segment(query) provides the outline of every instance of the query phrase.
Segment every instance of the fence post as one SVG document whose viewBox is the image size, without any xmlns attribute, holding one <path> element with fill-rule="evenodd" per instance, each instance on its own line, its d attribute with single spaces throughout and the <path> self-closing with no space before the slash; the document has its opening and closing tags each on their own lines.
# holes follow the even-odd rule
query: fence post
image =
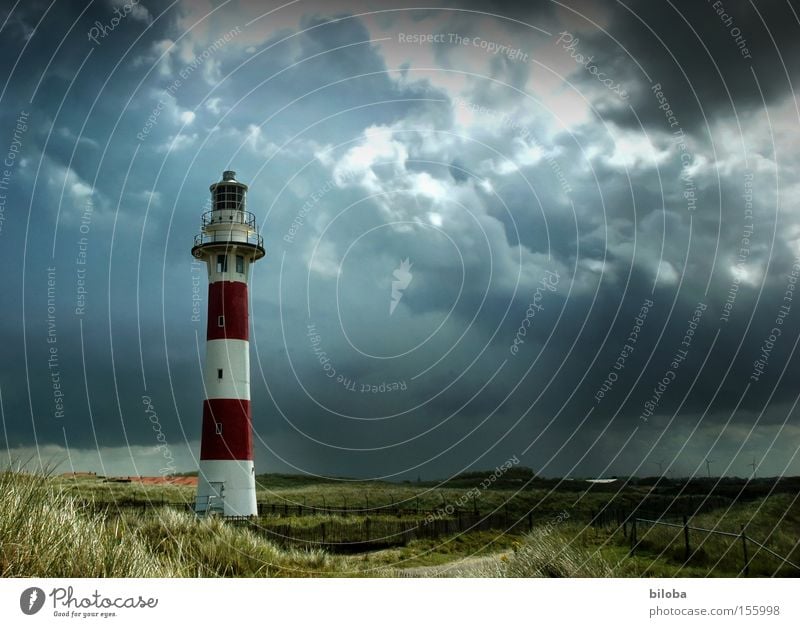
<svg viewBox="0 0 800 627">
<path fill-rule="evenodd" d="M 684 562 L 688 562 L 690 554 L 691 554 L 690 545 L 689 529 L 688 524 L 688 519 L 685 514 L 683 517 L 684 541 L 685 546 L 684 557 Z"/>
<path fill-rule="evenodd" d="M 749 563 L 747 547 L 747 537 L 745 533 L 745 526 L 741 524 L 741 531 L 740 536 L 742 541 L 743 555 L 744 560 L 743 573 L 746 578 L 749 574 Z"/>
<path fill-rule="evenodd" d="M 533 525 L 532 512 L 529 511 L 527 515 L 528 525 L 528 531 L 532 531 Z"/>
<path fill-rule="evenodd" d="M 322 541 L 323 545 L 325 543 L 326 535 L 326 525 L 323 521 L 323 523 L 321 523 L 321 531 Z"/>
<path fill-rule="evenodd" d="M 633 518 L 632 522 L 630 539 L 631 538 L 630 556 L 634 556 L 637 542 L 637 519 Z"/>
</svg>

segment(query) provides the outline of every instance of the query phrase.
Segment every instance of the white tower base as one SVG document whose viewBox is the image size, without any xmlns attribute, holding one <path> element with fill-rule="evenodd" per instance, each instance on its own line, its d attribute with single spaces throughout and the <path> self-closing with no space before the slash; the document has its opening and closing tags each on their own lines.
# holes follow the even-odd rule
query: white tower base
<svg viewBox="0 0 800 627">
<path fill-rule="evenodd" d="M 224 516 L 257 516 L 254 463 L 252 460 L 200 460 L 198 486 L 195 508 L 195 512 L 199 514 L 218 514 Z"/>
</svg>

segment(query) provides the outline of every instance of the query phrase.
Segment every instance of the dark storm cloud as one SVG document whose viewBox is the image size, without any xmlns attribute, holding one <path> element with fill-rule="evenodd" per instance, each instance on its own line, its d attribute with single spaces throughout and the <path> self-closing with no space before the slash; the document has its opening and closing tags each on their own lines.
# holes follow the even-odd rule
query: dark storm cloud
<svg viewBox="0 0 800 627">
<path fill-rule="evenodd" d="M 632 110 L 626 106 L 606 104 L 601 108 L 605 118 L 638 129 L 639 120 L 649 126 L 665 128 L 665 119 L 650 87 L 659 83 L 682 127 L 706 138 L 705 126 L 722 118 L 734 118 L 792 95 L 792 83 L 797 77 L 799 44 L 796 36 L 797 14 L 790 3 L 762 3 L 719 1 L 665 3 L 641 1 L 619 6 L 619 10 L 614 10 L 606 33 L 596 32 L 581 36 L 578 50 L 594 57 L 594 62 L 609 75 L 630 88 Z M 590 89 L 594 87 L 591 76 L 576 73 L 577 80 Z M 650 77 L 649 82 L 638 66 Z"/>
</svg>

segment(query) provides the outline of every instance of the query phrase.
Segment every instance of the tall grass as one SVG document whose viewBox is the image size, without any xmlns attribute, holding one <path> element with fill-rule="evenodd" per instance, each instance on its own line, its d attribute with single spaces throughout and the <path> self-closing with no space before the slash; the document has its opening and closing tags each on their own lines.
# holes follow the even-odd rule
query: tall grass
<svg viewBox="0 0 800 627">
<path fill-rule="evenodd" d="M 555 530 L 547 527 L 536 528 L 512 544 L 512 550 L 482 556 L 476 555 L 437 566 L 412 568 L 408 571 L 398 570 L 395 574 L 410 576 L 437 577 L 494 577 L 529 578 L 609 577 L 619 576 L 609 562 L 599 553 L 590 551 L 579 528 L 573 525 L 566 525 Z"/>
<path fill-rule="evenodd" d="M 133 504 L 156 505 L 163 503 L 193 503 L 196 489 L 189 486 L 163 485 L 144 485 L 135 481 L 128 483 L 106 482 L 101 479 L 96 479 L 54 477 L 53 482 L 59 485 L 64 492 L 94 503 L 107 504 L 112 508 L 123 507 Z"/>
<path fill-rule="evenodd" d="M 0 577 L 160 577 L 173 575 L 172 569 L 155 558 L 141 541 L 125 532 L 120 524 L 108 521 L 103 515 L 85 510 L 75 497 L 65 494 L 50 480 L 42 476 L 2 471 L 0 475 Z"/>
<path fill-rule="evenodd" d="M 337 541 L 337 528 L 354 532 L 357 540 L 367 519 L 364 515 L 262 518 L 259 531 L 214 518 L 197 519 L 191 512 L 157 505 L 161 502 L 188 502 L 193 492 L 191 488 L 76 481 L 22 473 L 0 472 L 0 577 L 119 577 L 316 576 L 358 574 L 398 574 L 391 567 L 397 562 L 427 567 L 448 566 L 435 573 L 446 576 L 560 577 L 737 576 L 743 565 L 740 540 L 691 532 L 691 559 L 684 561 L 682 531 L 664 527 L 650 528 L 643 524 L 638 527 L 639 544 L 633 557 L 629 555 L 630 541 L 621 528 L 584 526 L 590 515 L 577 507 L 570 509 L 570 522 L 538 527 L 522 538 L 514 551 L 508 551 L 509 543 L 494 543 L 492 547 L 475 555 L 490 539 L 474 531 L 461 540 L 420 539 L 388 552 L 346 557 L 315 550 L 284 548 L 269 539 L 269 532 L 304 538 L 324 523 L 328 542 Z M 745 524 L 747 534 L 794 561 L 800 563 L 800 501 L 785 493 L 697 515 L 690 520 L 691 525 L 736 532 Z M 352 507 L 364 487 L 329 484 L 274 490 L 271 494 L 294 502 L 330 505 L 340 499 Z M 477 503 L 483 514 L 511 499 L 509 518 L 522 515 L 540 496 L 533 491 L 514 496 L 509 491 L 491 490 L 483 494 Z M 370 509 L 380 504 L 416 500 L 417 486 L 372 486 L 361 494 Z M 797 575 L 797 571 L 750 545 L 750 576 Z M 398 518 L 373 511 L 369 518 L 373 538 L 383 526 L 415 524 L 423 515 Z M 456 502 L 461 491 L 436 491 L 420 496 L 420 510 L 439 507 L 443 501 Z M 554 493 L 532 517 L 535 525 L 544 520 L 544 512 L 554 504 L 573 499 L 575 495 Z M 588 495 L 580 507 L 595 506 L 607 495 Z M 150 502 L 148 507 L 125 507 L 132 502 Z"/>
<path fill-rule="evenodd" d="M 0 475 L 0 577 L 132 577 L 299 576 L 322 575 L 346 570 L 345 562 L 323 552 L 281 548 L 248 530 L 231 525 L 218 518 L 199 519 L 190 512 L 181 512 L 168 508 L 155 508 L 144 514 L 130 510 L 117 516 L 84 505 L 83 499 L 65 491 L 58 482 L 43 476 L 3 471 Z"/>
<path fill-rule="evenodd" d="M 500 574 L 505 577 L 611 577 L 615 574 L 613 568 L 599 553 L 588 550 L 575 541 L 576 535 L 543 527 L 534 530 L 525 536 L 524 542 L 514 551 L 503 558 Z"/>
<path fill-rule="evenodd" d="M 800 540 L 796 531 L 800 525 L 800 501 L 793 496 L 779 494 L 755 502 L 738 505 L 728 510 L 717 510 L 689 518 L 689 526 L 738 534 L 743 528 L 747 536 L 763 544 L 796 564 L 800 564 Z M 682 568 L 689 567 L 706 571 L 710 575 L 720 573 L 735 576 L 743 571 L 745 561 L 740 538 L 694 531 L 690 532 L 690 559 L 685 559 L 683 529 L 644 525 L 640 527 L 637 551 L 653 556 L 661 561 L 666 560 Z M 762 550 L 753 543 L 748 543 L 748 568 L 750 576 L 800 576 L 800 571 Z M 686 575 L 679 570 L 675 575 Z"/>
<path fill-rule="evenodd" d="M 343 561 L 320 550 L 303 550 L 280 547 L 248 529 L 234 526 L 217 517 L 199 518 L 189 512 L 181 512 L 168 508 L 160 508 L 143 518 L 131 515 L 137 537 L 143 541 L 149 550 L 163 561 L 171 564 L 179 576 L 192 577 L 270 577 L 283 576 L 298 577 L 331 574 L 344 569 Z"/>
</svg>

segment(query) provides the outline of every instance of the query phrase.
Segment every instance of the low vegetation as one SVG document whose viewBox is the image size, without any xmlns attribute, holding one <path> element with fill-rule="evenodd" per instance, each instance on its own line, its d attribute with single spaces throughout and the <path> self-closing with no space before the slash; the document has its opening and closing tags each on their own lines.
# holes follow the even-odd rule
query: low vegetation
<svg viewBox="0 0 800 627">
<path fill-rule="evenodd" d="M 576 536 L 564 532 L 554 532 L 547 528 L 541 528 L 529 533 L 520 547 L 513 551 L 502 563 L 500 575 L 506 577 L 612 577 L 615 573 L 611 566 L 599 552 L 592 552 L 574 541 Z"/>
<path fill-rule="evenodd" d="M 560 577 L 611 577 L 741 576 L 744 566 L 741 538 L 691 531 L 688 558 L 682 529 L 638 523 L 636 549 L 631 553 L 631 521 L 621 527 L 619 514 L 637 507 L 648 516 L 681 520 L 677 512 L 697 509 L 688 522 L 692 526 L 738 533 L 744 527 L 746 534 L 796 564 L 800 563 L 800 511 L 794 479 L 758 484 L 726 479 L 717 487 L 701 482 L 634 481 L 624 485 L 590 485 L 576 481 L 550 485 L 531 477 L 513 477 L 467 501 L 461 498 L 480 477 L 463 476 L 444 487 L 424 484 L 385 484 L 290 477 L 259 476 L 259 502 L 281 504 L 256 522 L 235 523 L 217 518 L 197 518 L 190 510 L 192 487 L 109 482 L 100 477 L 75 479 L 14 472 L 0 473 L 0 576 L 8 577 L 216 577 L 397 576 Z M 447 526 L 436 536 L 405 532 L 457 502 L 464 517 L 502 513 L 498 521 L 525 521 L 509 532 L 509 527 L 454 533 Z M 747 563 L 749 576 L 798 576 L 799 570 L 750 543 Z M 604 507 L 609 513 L 596 516 Z"/>
<path fill-rule="evenodd" d="M 65 491 L 56 481 L 37 475 L 6 472 L 0 475 L 0 574 L 4 577 L 122 577 L 299 576 L 322 575 L 347 570 L 341 561 L 321 551 L 296 550 L 281 548 L 248 530 L 235 527 L 215 518 L 198 519 L 191 513 L 158 506 L 144 515 L 139 511 L 130 510 L 119 515 L 97 510 L 84 504 L 82 499 Z"/>
<path fill-rule="evenodd" d="M 163 508 L 149 514 L 144 520 L 131 516 L 126 525 L 156 558 L 160 562 L 168 565 L 176 576 L 193 577 L 302 577 L 332 574 L 346 569 L 343 559 L 320 550 L 304 550 L 280 547 L 248 529 L 231 525 L 219 518 L 207 518 L 199 519 L 190 513 Z"/>
<path fill-rule="evenodd" d="M 67 494 L 49 479 L 36 475 L 5 472 L 0 475 L 0 574 L 4 577 L 152 577 L 171 576 L 175 573 L 170 567 L 160 562 L 140 539 L 127 533 L 121 521 L 110 521 L 103 515 L 87 509 L 73 496 Z"/>
</svg>

